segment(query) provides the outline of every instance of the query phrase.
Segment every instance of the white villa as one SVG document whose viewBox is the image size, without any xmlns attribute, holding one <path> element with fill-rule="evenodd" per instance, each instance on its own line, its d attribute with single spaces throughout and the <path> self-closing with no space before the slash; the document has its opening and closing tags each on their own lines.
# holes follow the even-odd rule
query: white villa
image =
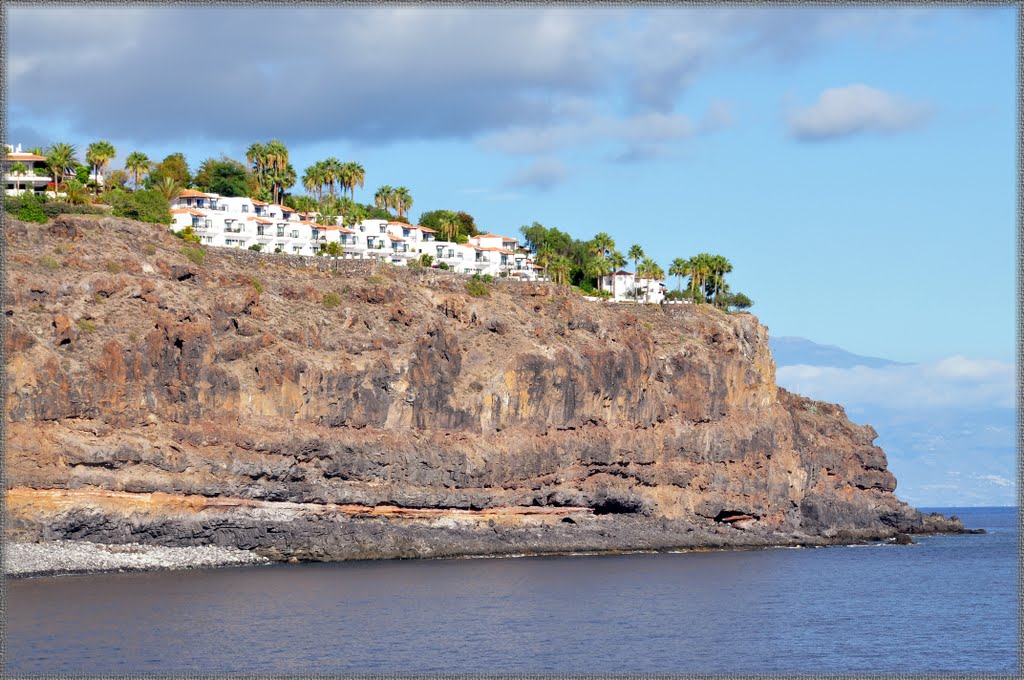
<svg viewBox="0 0 1024 680">
<path fill-rule="evenodd" d="M 637 279 L 634 273 L 622 270 L 601 277 L 598 281 L 598 289 L 612 293 L 612 301 L 621 302 L 630 301 L 660 303 L 665 300 L 666 286 L 662 280 L 642 278 Z"/>
<path fill-rule="evenodd" d="M 25 193 L 45 194 L 47 190 L 47 185 L 53 181 L 45 164 L 47 158 L 35 154 L 23 152 L 20 144 L 16 147 L 6 144 L 7 150 L 6 156 L 2 161 L 2 169 L 5 182 L 6 195 L 19 195 Z M 10 167 L 18 163 L 25 167 L 25 172 L 11 173 Z M 36 168 L 46 169 L 46 173 L 37 175 Z"/>
<path fill-rule="evenodd" d="M 529 252 L 519 247 L 517 239 L 490 234 L 471 237 L 466 244 L 437 240 L 435 229 L 380 219 L 363 220 L 352 228 L 338 224 L 319 224 L 319 213 L 300 212 L 282 205 L 270 204 L 244 197 L 232 198 L 190 189 L 181 192 L 171 203 L 172 229 L 175 233 L 191 226 L 203 245 L 243 248 L 259 245 L 261 251 L 313 256 L 324 246 L 336 241 L 345 259 L 373 259 L 403 266 L 425 254 L 433 258 L 432 266 L 437 268 L 442 262 L 457 273 L 503 275 L 534 281 L 539 275 Z"/>
</svg>

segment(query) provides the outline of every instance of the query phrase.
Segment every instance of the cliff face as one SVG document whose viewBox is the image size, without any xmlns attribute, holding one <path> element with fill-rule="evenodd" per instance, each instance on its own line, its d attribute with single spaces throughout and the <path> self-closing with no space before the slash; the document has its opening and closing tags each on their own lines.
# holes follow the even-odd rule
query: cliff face
<svg viewBox="0 0 1024 680">
<path fill-rule="evenodd" d="M 871 428 L 852 424 L 838 406 L 811 401 L 776 388 L 766 329 L 750 314 L 725 314 L 704 306 L 614 307 L 585 301 L 544 284 L 496 281 L 487 299 L 467 296 L 463 279 L 440 272 L 413 272 L 364 262 L 306 263 L 280 256 L 211 250 L 201 265 L 180 254 L 182 243 L 159 227 L 121 220 L 65 217 L 43 226 L 8 220 L 5 314 L 8 533 L 12 536 L 191 545 L 210 543 L 256 549 L 271 556 L 325 559 L 563 550 L 591 550 L 830 542 L 955 526 L 922 515 L 894 497 L 895 483 Z M 323 304 L 332 292 L 341 304 Z"/>
</svg>

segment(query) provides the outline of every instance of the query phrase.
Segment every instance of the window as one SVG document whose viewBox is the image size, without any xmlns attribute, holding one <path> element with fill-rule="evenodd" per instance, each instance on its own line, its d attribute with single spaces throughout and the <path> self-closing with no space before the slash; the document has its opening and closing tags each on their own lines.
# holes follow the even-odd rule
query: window
<svg viewBox="0 0 1024 680">
<path fill-rule="evenodd" d="M 205 220 L 205 227 L 210 230 L 213 226 L 213 221 L 209 219 Z"/>
<path fill-rule="evenodd" d="M 250 212 L 249 211 L 249 208 L 247 204 L 242 204 L 241 208 L 242 208 L 241 212 L 246 213 Z"/>
<path fill-rule="evenodd" d="M 298 238 L 299 236 L 299 231 L 297 230 L 292 230 L 290 233 L 291 238 Z"/>
<path fill-rule="evenodd" d="M 293 252 L 296 254 L 300 254 L 301 250 L 301 247 L 297 246 L 293 247 Z"/>
<path fill-rule="evenodd" d="M 284 227 L 283 225 L 279 225 L 276 230 L 276 236 L 279 237 L 284 237 Z"/>
</svg>

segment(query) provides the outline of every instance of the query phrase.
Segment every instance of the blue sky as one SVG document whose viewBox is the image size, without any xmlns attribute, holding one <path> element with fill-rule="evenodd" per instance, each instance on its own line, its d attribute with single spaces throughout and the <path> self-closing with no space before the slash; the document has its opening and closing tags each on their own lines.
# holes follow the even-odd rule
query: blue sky
<svg viewBox="0 0 1024 680">
<path fill-rule="evenodd" d="M 183 150 L 192 167 L 221 152 L 240 159 L 249 143 L 278 137 L 288 145 L 297 171 L 326 156 L 362 162 L 368 183 L 355 197 L 368 202 L 378 185 L 408 186 L 414 198 L 412 217 L 436 208 L 465 209 L 487 230 L 511 235 L 535 220 L 585 238 L 606 230 L 623 251 L 636 241 L 666 267 L 672 258 L 707 251 L 726 255 L 734 265 L 730 286 L 756 300 L 753 310 L 775 335 L 805 337 L 862 354 L 909 362 L 932 362 L 956 355 L 1011 365 L 1015 351 L 1016 8 L 733 8 L 488 10 L 484 9 L 8 8 L 8 137 L 26 145 L 111 139 L 119 151 L 115 168 L 136 148 L 155 158 Z"/>
</svg>

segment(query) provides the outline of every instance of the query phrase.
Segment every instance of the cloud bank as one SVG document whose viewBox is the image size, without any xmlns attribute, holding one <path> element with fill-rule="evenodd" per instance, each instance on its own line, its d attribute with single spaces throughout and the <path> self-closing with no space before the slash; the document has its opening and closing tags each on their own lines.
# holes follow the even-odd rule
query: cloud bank
<svg viewBox="0 0 1024 680">
<path fill-rule="evenodd" d="M 861 84 L 853 84 L 843 87 L 826 89 L 812 106 L 790 112 L 788 116 L 789 132 L 793 138 L 803 141 L 819 141 L 841 138 L 868 132 L 892 132 L 914 128 L 922 124 L 930 117 L 931 107 Z"/>
<path fill-rule="evenodd" d="M 964 408 L 1012 408 L 1015 403 L 1015 373 L 1013 364 L 990 360 L 971 359 L 961 356 L 954 356 L 935 362 L 870 368 L 862 365 L 846 368 L 800 365 L 783 366 L 777 369 L 777 382 L 795 392 L 817 399 L 848 405 L 868 405 L 895 409 Z"/>
</svg>

